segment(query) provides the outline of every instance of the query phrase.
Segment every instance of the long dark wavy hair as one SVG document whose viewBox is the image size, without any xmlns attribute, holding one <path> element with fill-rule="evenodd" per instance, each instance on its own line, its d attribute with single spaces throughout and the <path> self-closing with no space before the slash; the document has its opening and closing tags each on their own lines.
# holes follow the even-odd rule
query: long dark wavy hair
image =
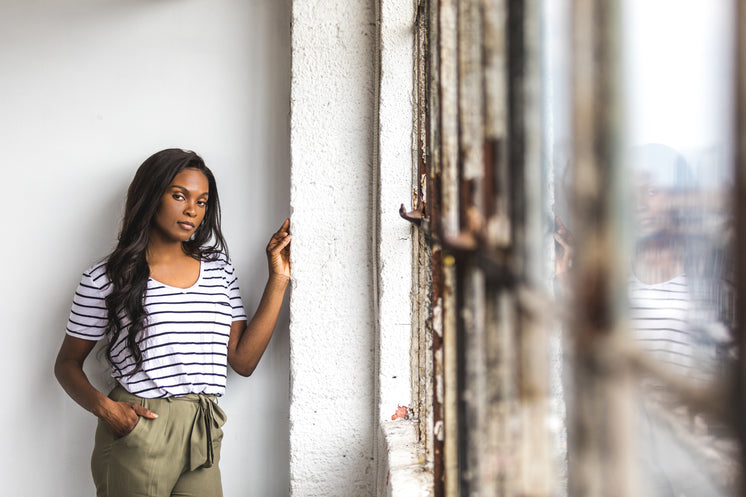
<svg viewBox="0 0 746 497">
<path fill-rule="evenodd" d="M 125 373 L 129 376 L 141 369 L 143 360 L 139 340 L 147 323 L 147 314 L 144 303 L 146 289 L 150 274 L 146 256 L 149 240 L 149 231 L 163 194 L 179 172 L 187 168 L 201 171 L 208 178 L 209 192 L 205 216 L 191 239 L 182 244 L 185 253 L 198 260 L 215 260 L 223 253 L 227 254 L 227 246 L 221 231 L 221 221 L 219 197 L 214 176 L 201 157 L 194 152 L 178 149 L 166 149 L 152 155 L 139 167 L 128 189 L 124 215 L 117 246 L 108 257 L 106 270 L 113 289 L 106 299 L 108 323 L 106 329 L 109 340 L 106 356 L 119 375 L 126 375 L 113 356 L 113 349 L 122 336 L 126 333 L 126 347 L 136 366 Z"/>
</svg>

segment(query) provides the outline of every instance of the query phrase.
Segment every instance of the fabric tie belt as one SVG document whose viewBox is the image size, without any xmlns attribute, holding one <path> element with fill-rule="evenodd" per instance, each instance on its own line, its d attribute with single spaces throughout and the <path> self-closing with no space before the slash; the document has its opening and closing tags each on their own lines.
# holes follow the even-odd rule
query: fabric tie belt
<svg viewBox="0 0 746 497">
<path fill-rule="evenodd" d="M 197 411 L 193 423 L 190 438 L 190 458 L 189 467 L 191 471 L 201 467 L 209 468 L 213 465 L 215 456 L 213 444 L 213 440 L 220 435 L 220 429 L 227 419 L 226 414 L 214 401 L 217 396 L 201 394 L 188 394 L 183 396 L 169 397 L 169 400 L 194 402 L 197 406 Z"/>
</svg>

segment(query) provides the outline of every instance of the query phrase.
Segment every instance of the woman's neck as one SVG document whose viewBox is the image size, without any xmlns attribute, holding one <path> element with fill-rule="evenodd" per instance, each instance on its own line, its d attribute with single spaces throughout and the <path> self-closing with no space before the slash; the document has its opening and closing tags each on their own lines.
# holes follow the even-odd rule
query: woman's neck
<svg viewBox="0 0 746 497">
<path fill-rule="evenodd" d="M 673 240 L 662 240 L 658 239 L 653 243 L 648 239 L 648 243 L 638 244 L 632 266 L 633 271 L 636 277 L 641 281 L 645 283 L 652 284 L 662 283 L 670 280 L 684 273 L 684 268 L 682 250 L 680 244 Z"/>
<path fill-rule="evenodd" d="M 185 258 L 193 258 L 184 251 L 183 241 L 165 240 L 158 232 L 153 230 L 150 234 L 146 253 L 146 257 L 149 265 L 164 263 Z"/>
<path fill-rule="evenodd" d="M 194 285 L 199 279 L 201 263 L 199 259 L 186 253 L 183 248 L 182 242 L 174 243 L 159 243 L 157 239 L 149 243 L 146 255 L 151 278 L 161 283 L 178 288 L 188 288 Z"/>
</svg>

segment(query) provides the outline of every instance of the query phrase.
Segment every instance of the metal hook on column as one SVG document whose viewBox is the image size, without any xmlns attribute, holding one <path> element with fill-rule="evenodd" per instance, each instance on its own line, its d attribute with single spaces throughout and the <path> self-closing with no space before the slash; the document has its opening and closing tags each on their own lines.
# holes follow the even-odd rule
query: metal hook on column
<svg viewBox="0 0 746 497">
<path fill-rule="evenodd" d="M 407 212 L 405 205 L 401 204 L 399 211 L 400 216 L 404 219 L 420 227 L 424 218 L 424 204 L 420 202 L 420 205 L 413 211 Z"/>
</svg>

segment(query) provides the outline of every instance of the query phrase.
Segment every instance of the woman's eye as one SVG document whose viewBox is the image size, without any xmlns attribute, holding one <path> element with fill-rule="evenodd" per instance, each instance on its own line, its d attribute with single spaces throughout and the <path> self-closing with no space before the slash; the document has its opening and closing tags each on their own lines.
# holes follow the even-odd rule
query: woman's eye
<svg viewBox="0 0 746 497">
<path fill-rule="evenodd" d="M 184 198 L 184 196 L 183 195 L 179 193 L 176 193 L 172 195 L 173 198 L 177 200 L 183 200 Z"/>
<path fill-rule="evenodd" d="M 204 201 L 201 200 L 197 202 L 198 205 L 202 207 L 204 207 L 208 204 L 206 203 L 208 202 Z"/>
</svg>

